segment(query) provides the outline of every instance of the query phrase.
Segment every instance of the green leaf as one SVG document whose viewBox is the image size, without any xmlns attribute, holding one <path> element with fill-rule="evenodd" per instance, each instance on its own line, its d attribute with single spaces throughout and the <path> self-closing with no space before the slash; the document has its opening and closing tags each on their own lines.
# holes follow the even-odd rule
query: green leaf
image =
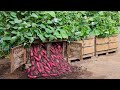
<svg viewBox="0 0 120 90">
<path fill-rule="evenodd" d="M 54 11 L 49 11 L 48 13 L 53 17 L 55 17 L 56 16 Z"/>
<path fill-rule="evenodd" d="M 40 24 L 40 27 L 44 29 L 47 27 L 43 24 Z"/>
<path fill-rule="evenodd" d="M 31 16 L 35 18 L 38 18 L 38 16 L 34 13 L 33 12 Z"/>
<path fill-rule="evenodd" d="M 16 17 L 16 13 L 14 12 L 12 12 L 10 13 L 12 17 Z"/>
<path fill-rule="evenodd" d="M 15 29 L 18 29 L 18 27 L 16 26 L 12 27 Z"/>
<path fill-rule="evenodd" d="M 47 28 L 44 30 L 48 33 L 53 33 L 53 31 L 48 28 Z"/>
<path fill-rule="evenodd" d="M 62 39 L 62 37 L 57 30 L 54 34 L 56 37 Z"/>
<path fill-rule="evenodd" d="M 32 27 L 36 27 L 38 25 L 36 23 L 32 23 Z"/>
<path fill-rule="evenodd" d="M 52 24 L 53 22 L 49 20 L 48 19 L 47 24 Z"/>
<path fill-rule="evenodd" d="M 49 40 L 50 41 L 54 40 L 55 37 L 52 35 L 50 35 Z"/>
<path fill-rule="evenodd" d="M 80 32 L 75 32 L 75 35 L 80 35 Z"/>
<path fill-rule="evenodd" d="M 7 40 L 11 40 L 11 37 L 7 36 L 5 36 L 1 39 L 2 41 Z"/>
<path fill-rule="evenodd" d="M 33 37 L 29 37 L 29 42 L 32 43 L 33 43 L 34 39 Z"/>
<path fill-rule="evenodd" d="M 10 43 L 12 44 L 16 41 L 17 37 L 18 36 L 13 36 L 11 39 Z"/>
<path fill-rule="evenodd" d="M 18 20 L 18 18 L 15 18 L 14 21 L 16 23 L 21 23 L 22 21 L 23 20 Z"/>
<path fill-rule="evenodd" d="M 66 32 L 64 31 L 66 30 L 60 30 L 60 34 L 61 34 L 63 38 L 68 38 L 68 36 Z"/>
<path fill-rule="evenodd" d="M 99 36 L 98 35 L 101 33 L 97 30 L 95 30 L 95 35 Z"/>
<path fill-rule="evenodd" d="M 32 36 L 31 32 L 27 32 L 26 35 L 31 37 Z"/>
<path fill-rule="evenodd" d="M 41 34 L 38 35 L 39 37 L 42 41 L 43 43 L 45 41 L 45 37 Z"/>
<path fill-rule="evenodd" d="M 12 31 L 11 33 L 13 34 L 17 34 L 17 31 Z"/>
<path fill-rule="evenodd" d="M 29 23 L 27 23 L 25 27 L 26 28 L 30 27 L 32 25 Z"/>
<path fill-rule="evenodd" d="M 50 37 L 50 35 L 46 34 L 45 35 L 46 38 Z"/>
<path fill-rule="evenodd" d="M 100 15 L 104 15 L 103 11 L 100 11 L 99 13 Z"/>
</svg>

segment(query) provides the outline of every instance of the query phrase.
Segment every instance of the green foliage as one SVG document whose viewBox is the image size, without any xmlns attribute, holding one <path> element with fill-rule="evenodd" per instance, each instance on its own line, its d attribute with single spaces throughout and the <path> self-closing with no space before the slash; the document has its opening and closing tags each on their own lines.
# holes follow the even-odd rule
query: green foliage
<svg viewBox="0 0 120 90">
<path fill-rule="evenodd" d="M 66 39 L 70 41 L 86 39 L 92 36 L 102 37 L 106 37 L 114 35 L 119 33 L 117 29 L 117 27 L 120 25 L 119 20 L 119 16 L 120 18 L 119 12 L 115 11 L 0 11 L 0 57 L 4 57 L 3 56 L 8 54 L 10 49 L 11 48 L 18 45 L 22 44 L 26 47 L 29 47 L 37 37 L 38 38 L 42 41 L 40 42 L 59 40 Z"/>
</svg>

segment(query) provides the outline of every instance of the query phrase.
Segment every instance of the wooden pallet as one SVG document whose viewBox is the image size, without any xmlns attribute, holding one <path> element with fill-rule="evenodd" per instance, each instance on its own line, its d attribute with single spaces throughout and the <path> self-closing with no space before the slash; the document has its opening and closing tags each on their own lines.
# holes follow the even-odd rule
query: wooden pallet
<svg viewBox="0 0 120 90">
<path fill-rule="evenodd" d="M 82 60 L 85 60 L 94 58 L 94 53 L 89 53 L 91 54 L 84 54 Z"/>
<path fill-rule="evenodd" d="M 96 52 L 96 57 L 103 55 L 110 55 L 114 53 L 115 54 L 118 50 L 118 48 L 114 48 L 114 49 L 107 50 Z"/>
</svg>

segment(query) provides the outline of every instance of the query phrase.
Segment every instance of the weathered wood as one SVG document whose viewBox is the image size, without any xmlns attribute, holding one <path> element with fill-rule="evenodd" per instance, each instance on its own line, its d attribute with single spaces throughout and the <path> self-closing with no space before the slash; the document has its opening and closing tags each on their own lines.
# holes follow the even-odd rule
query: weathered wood
<svg viewBox="0 0 120 90">
<path fill-rule="evenodd" d="M 104 51 L 106 50 L 102 51 L 96 52 L 96 57 L 97 57 L 101 54 L 108 54 L 108 50 Z"/>
<path fill-rule="evenodd" d="M 108 44 L 103 44 L 99 45 L 96 45 L 96 52 L 101 51 L 108 50 Z"/>
<path fill-rule="evenodd" d="M 47 47 L 46 45 L 47 49 L 47 56 L 50 56 L 50 48 L 52 43 L 47 43 Z"/>
<path fill-rule="evenodd" d="M 103 38 L 96 38 L 95 43 L 96 43 L 95 46 L 95 53 L 96 55 L 94 56 L 98 56 L 100 54 L 104 54 L 104 52 L 107 56 L 109 54 L 110 50 L 113 50 L 114 52 L 114 49 L 118 48 L 118 35 L 112 35 L 114 36 Z"/>
<path fill-rule="evenodd" d="M 83 55 L 86 54 L 94 53 L 94 46 L 90 46 L 92 47 L 84 47 L 83 50 Z"/>
<path fill-rule="evenodd" d="M 105 44 L 109 42 L 109 41 L 108 37 L 104 38 L 96 38 L 96 45 L 103 44 Z"/>
<path fill-rule="evenodd" d="M 40 43 L 48 43 L 61 42 L 66 42 L 68 40 L 59 40 L 49 41 L 41 42 L 40 39 L 35 39 L 33 43 L 35 44 Z"/>
<path fill-rule="evenodd" d="M 119 48 L 118 47 L 118 42 L 113 42 L 115 43 L 109 43 L 109 49 Z"/>
<path fill-rule="evenodd" d="M 109 43 L 116 42 L 118 42 L 119 41 L 118 36 L 119 35 L 117 35 L 109 37 Z"/>
<path fill-rule="evenodd" d="M 68 62 L 69 62 L 73 59 L 77 59 L 81 60 L 82 58 L 82 43 L 81 43 L 77 41 L 78 42 L 72 41 L 74 42 L 68 43 L 67 48 Z"/>
<path fill-rule="evenodd" d="M 108 50 L 108 52 L 118 51 L 118 48 L 116 48 Z"/>
<path fill-rule="evenodd" d="M 82 47 L 93 46 L 94 46 L 94 38 L 89 39 L 83 40 L 84 46 Z"/>
<path fill-rule="evenodd" d="M 96 57 L 97 57 L 102 54 L 109 55 L 110 55 L 111 52 L 117 52 L 118 50 L 118 48 L 114 48 L 116 49 L 112 49 L 103 51 L 96 52 Z"/>
<path fill-rule="evenodd" d="M 83 59 L 89 57 L 93 57 L 94 55 L 94 53 L 89 53 L 91 54 L 85 54 L 83 55 Z"/>
<path fill-rule="evenodd" d="M 22 46 L 24 45 L 20 45 L 18 46 L 17 46 L 11 49 L 10 53 L 11 67 L 11 73 L 12 73 L 18 68 L 22 65 L 26 63 L 27 60 L 26 59 L 27 55 L 26 57 L 26 49 Z"/>
</svg>

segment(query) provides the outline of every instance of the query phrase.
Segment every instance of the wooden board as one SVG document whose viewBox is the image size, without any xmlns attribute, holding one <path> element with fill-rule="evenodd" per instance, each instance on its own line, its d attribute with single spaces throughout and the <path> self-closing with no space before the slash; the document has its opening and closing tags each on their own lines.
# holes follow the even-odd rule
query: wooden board
<svg viewBox="0 0 120 90">
<path fill-rule="evenodd" d="M 83 40 L 84 46 L 82 47 L 93 46 L 94 46 L 94 42 L 95 44 L 94 39 L 95 38 L 93 38 L 89 39 Z"/>
<path fill-rule="evenodd" d="M 114 52 L 114 54 L 119 50 L 116 48 L 114 49 L 113 49 L 102 51 L 96 52 L 96 57 L 97 57 L 101 54 L 108 55 L 112 55 L 109 53 Z"/>
<path fill-rule="evenodd" d="M 109 40 L 106 36 L 106 38 L 96 38 L 96 42 L 97 46 L 99 44 L 104 44 L 109 42 Z"/>
<path fill-rule="evenodd" d="M 108 44 L 102 44 L 100 45 L 96 45 L 96 51 L 101 51 L 108 50 Z"/>
<path fill-rule="evenodd" d="M 87 54 L 83 55 L 83 59 L 89 57 L 94 57 L 94 53 L 89 53 L 91 54 Z"/>
<path fill-rule="evenodd" d="M 114 42 L 118 42 L 118 40 L 119 42 L 118 35 L 110 37 L 109 38 L 109 43 Z"/>
<path fill-rule="evenodd" d="M 82 41 L 84 40 L 79 40 L 81 41 L 71 41 L 71 43 L 77 43 L 75 44 L 79 43 L 77 44 L 81 43 L 83 47 L 84 42 Z"/>
<path fill-rule="evenodd" d="M 83 56 L 85 54 L 94 53 L 95 51 L 94 50 L 94 46 L 90 46 L 92 47 L 84 47 L 83 50 Z"/>
<path fill-rule="evenodd" d="M 118 42 L 113 42 L 115 43 L 109 43 L 109 49 L 119 48 L 118 47 Z"/>
<path fill-rule="evenodd" d="M 18 68 L 22 65 L 26 63 L 26 49 L 23 49 L 25 48 L 21 45 L 16 47 L 15 47 L 11 49 L 10 55 L 11 63 L 11 73 L 12 73 Z"/>
</svg>

